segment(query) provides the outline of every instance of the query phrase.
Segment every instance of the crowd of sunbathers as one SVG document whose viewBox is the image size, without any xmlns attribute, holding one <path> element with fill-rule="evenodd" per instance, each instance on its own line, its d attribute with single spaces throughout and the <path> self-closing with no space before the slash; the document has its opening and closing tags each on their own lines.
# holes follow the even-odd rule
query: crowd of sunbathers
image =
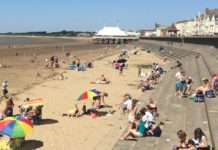
<svg viewBox="0 0 218 150">
<path fill-rule="evenodd" d="M 211 78 L 212 76 L 212 82 L 209 81 L 209 79 L 205 78 L 200 79 L 202 80 L 202 81 L 201 85 L 197 88 L 196 89 L 194 93 L 192 91 L 192 87 L 193 79 L 189 76 L 187 76 L 186 72 L 185 72 L 181 66 L 180 66 L 178 71 L 175 76 L 176 80 L 176 91 L 175 95 L 177 95 L 181 97 L 191 96 L 192 99 L 197 102 L 201 102 L 205 100 L 206 96 L 208 98 L 212 98 L 216 96 L 216 92 L 218 91 L 218 78 L 216 73 L 212 73 Z"/>
<path fill-rule="evenodd" d="M 139 101 L 131 98 L 130 94 L 125 94 L 123 98 L 120 103 L 117 104 L 117 105 L 122 111 L 122 113 L 128 113 L 128 128 L 127 132 L 120 138 L 123 140 L 131 139 L 140 137 L 149 136 L 160 136 L 161 134 L 161 130 L 159 126 L 155 126 L 155 120 L 154 118 L 159 116 L 159 114 L 157 112 L 157 106 L 155 102 L 151 99 L 149 101 L 148 105 L 144 106 L 139 109 L 139 108 L 137 104 Z"/>
<path fill-rule="evenodd" d="M 158 64 L 154 62 L 152 65 L 152 69 L 149 73 L 145 74 L 142 72 L 142 68 L 140 66 L 138 69 L 138 77 L 145 77 L 145 81 L 139 85 L 140 89 L 144 92 L 144 91 L 149 90 L 153 88 L 152 86 L 159 83 L 160 76 L 164 73 L 163 68 L 158 65 Z"/>
</svg>

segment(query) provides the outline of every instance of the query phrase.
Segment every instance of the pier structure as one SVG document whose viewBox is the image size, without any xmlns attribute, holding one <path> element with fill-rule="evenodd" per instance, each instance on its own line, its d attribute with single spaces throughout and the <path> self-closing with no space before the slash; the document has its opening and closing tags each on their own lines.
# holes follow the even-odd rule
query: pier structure
<svg viewBox="0 0 218 150">
<path fill-rule="evenodd" d="M 104 27 L 104 28 L 100 30 L 92 37 L 95 44 L 122 44 L 131 43 L 131 42 L 139 40 L 139 33 L 128 31 L 129 32 L 121 30 L 119 27 Z"/>
</svg>

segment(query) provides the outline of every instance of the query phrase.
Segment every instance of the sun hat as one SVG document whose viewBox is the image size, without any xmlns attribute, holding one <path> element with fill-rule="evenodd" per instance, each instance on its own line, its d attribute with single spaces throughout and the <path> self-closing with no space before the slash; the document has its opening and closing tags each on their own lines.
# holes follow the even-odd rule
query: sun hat
<svg viewBox="0 0 218 150">
<path fill-rule="evenodd" d="M 202 81 L 209 80 L 206 78 L 202 78 Z"/>
</svg>

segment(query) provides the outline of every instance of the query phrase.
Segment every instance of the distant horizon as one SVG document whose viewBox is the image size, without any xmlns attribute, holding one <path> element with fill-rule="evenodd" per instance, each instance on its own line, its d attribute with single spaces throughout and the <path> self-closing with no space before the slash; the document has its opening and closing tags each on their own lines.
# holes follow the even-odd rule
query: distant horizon
<svg viewBox="0 0 218 150">
<path fill-rule="evenodd" d="M 45 31 L 49 33 L 52 32 L 57 32 L 65 30 L 68 31 L 95 32 L 101 29 L 105 26 L 109 27 L 117 26 L 117 20 L 119 20 L 119 26 L 121 29 L 128 30 L 137 31 L 141 29 L 153 29 L 155 23 L 161 24 L 163 26 L 168 26 L 178 21 L 192 19 L 199 12 L 203 12 L 207 8 L 211 9 L 218 8 L 218 3 L 214 0 L 203 0 L 200 2 L 185 0 L 176 2 L 172 0 L 164 0 L 166 1 L 158 0 L 149 1 L 139 0 L 135 1 L 129 0 L 123 0 L 115 1 L 117 0 L 105 1 L 104 2 L 97 0 L 88 1 L 82 0 L 78 1 L 64 0 L 61 1 L 57 0 L 45 0 L 47 1 L 39 0 L 36 1 L 32 0 L 9 0 L 0 2 L 0 18 L 3 18 L 0 24 L 0 33 L 17 33 L 36 32 Z"/>
</svg>

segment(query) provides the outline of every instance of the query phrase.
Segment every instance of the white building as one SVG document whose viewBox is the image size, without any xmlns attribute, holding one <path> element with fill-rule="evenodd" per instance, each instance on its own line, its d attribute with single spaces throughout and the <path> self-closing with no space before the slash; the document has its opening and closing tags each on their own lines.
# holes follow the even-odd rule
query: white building
<svg viewBox="0 0 218 150">
<path fill-rule="evenodd" d="M 140 34 L 140 37 L 156 37 L 157 36 L 156 31 L 157 30 L 139 30 Z"/>
<path fill-rule="evenodd" d="M 92 37 L 95 43 L 109 44 L 116 43 L 127 43 L 132 41 L 140 39 L 139 38 L 139 33 L 130 31 L 126 31 L 122 30 L 118 27 L 104 27 L 104 28 L 100 30 Z"/>
<path fill-rule="evenodd" d="M 218 35 L 218 9 L 208 9 L 208 8 L 202 13 L 198 13 L 192 20 L 178 21 L 176 24 L 176 28 L 179 30 L 178 35 L 181 36 L 214 36 Z"/>
</svg>

